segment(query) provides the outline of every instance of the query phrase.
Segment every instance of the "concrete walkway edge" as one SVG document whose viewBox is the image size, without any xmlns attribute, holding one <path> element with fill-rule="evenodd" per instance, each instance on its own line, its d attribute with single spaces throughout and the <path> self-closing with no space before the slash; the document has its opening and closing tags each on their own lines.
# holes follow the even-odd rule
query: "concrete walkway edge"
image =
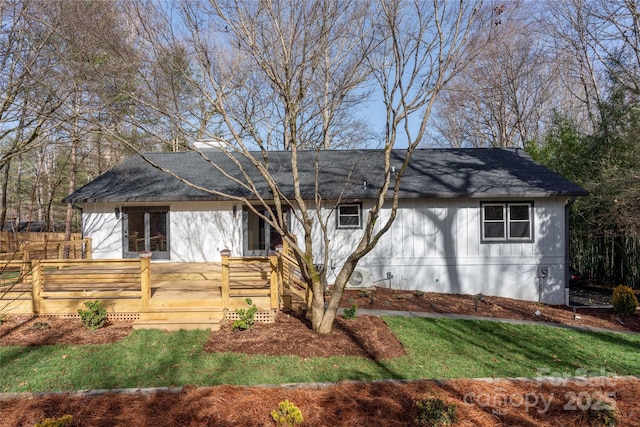
<svg viewBox="0 0 640 427">
<path fill-rule="evenodd" d="M 321 389 L 343 384 L 408 384 L 425 381 L 439 384 L 457 380 L 486 382 L 487 383 L 498 383 L 502 382 L 548 384 L 555 386 L 565 385 L 569 383 L 580 385 L 609 385 L 614 386 L 617 381 L 640 381 L 640 376 L 628 375 L 624 376 L 610 375 L 602 376 L 555 376 L 521 377 L 506 378 L 502 377 L 488 378 L 446 378 L 438 379 L 428 378 L 412 380 L 392 379 L 385 379 L 370 381 L 355 381 L 349 380 L 334 382 L 306 383 L 269 384 L 253 385 L 237 385 L 233 387 L 246 388 L 281 389 L 287 390 L 304 389 Z M 182 387 L 165 387 L 87 390 L 43 392 L 24 392 L 0 393 L 0 402 L 12 399 L 27 399 L 54 396 L 69 396 L 90 397 L 108 394 L 132 394 L 151 395 L 164 392 L 172 394 L 179 394 L 185 388 L 213 388 L 227 385 L 216 385 L 196 387 L 190 385 Z"/>
</svg>

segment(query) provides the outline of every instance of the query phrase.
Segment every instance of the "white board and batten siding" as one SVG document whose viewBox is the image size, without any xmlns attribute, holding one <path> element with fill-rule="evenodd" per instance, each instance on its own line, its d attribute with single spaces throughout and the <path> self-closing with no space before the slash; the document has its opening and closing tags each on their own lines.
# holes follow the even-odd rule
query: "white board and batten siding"
<svg viewBox="0 0 640 427">
<path fill-rule="evenodd" d="M 533 242 L 481 242 L 480 200 L 468 198 L 455 199 L 402 200 L 395 220 L 391 228 L 381 239 L 375 249 L 361 260 L 358 267 L 370 271 L 376 286 L 404 289 L 464 294 L 479 294 L 500 296 L 556 304 L 564 303 L 565 269 L 565 198 L 529 199 L 533 204 Z M 171 202 L 160 205 L 169 206 L 169 240 L 170 262 L 214 262 L 220 260 L 220 250 L 227 248 L 236 256 L 241 256 L 243 249 L 242 207 L 238 205 L 234 216 L 232 202 Z M 122 218 L 116 219 L 114 210 L 127 204 L 99 203 L 84 204 L 83 217 L 83 235 L 93 239 L 93 254 L 95 258 L 119 258 L 123 256 Z M 330 217 L 329 282 L 333 280 L 348 255 L 355 246 L 362 233 L 362 229 L 336 229 L 335 212 L 326 211 Z M 540 266 L 549 267 L 547 278 L 539 279 Z M 382 224 L 388 217 L 389 211 L 384 209 L 377 224 Z M 362 205 L 363 221 L 371 202 L 364 201 Z M 318 246 L 317 259 L 321 259 L 320 234 L 314 239 Z M 394 277 L 386 280 L 388 272 Z M 296 224 L 292 224 L 292 229 L 297 230 Z"/>
<path fill-rule="evenodd" d="M 365 269 L 371 273 L 376 286 L 400 289 L 476 295 L 480 293 L 490 295 L 557 304 L 564 304 L 565 268 L 565 198 L 528 199 L 533 203 L 533 242 L 481 242 L 480 199 L 455 199 L 401 200 L 396 218 L 391 228 L 381 239 L 375 249 L 361 260 L 357 267 Z M 342 263 L 361 235 L 361 230 L 334 229 L 331 232 L 331 254 L 333 274 L 337 274 Z M 540 266 L 548 267 L 548 276 L 542 280 L 539 276 Z M 380 225 L 388 218 L 389 212 L 385 210 L 378 221 Z M 363 202 L 363 218 L 367 213 L 367 203 Z M 388 272 L 394 277 L 390 281 L 386 279 Z M 333 279 L 331 269 L 329 281 Z"/>
<path fill-rule="evenodd" d="M 242 219 L 241 208 L 237 207 L 234 217 L 232 202 L 171 202 L 160 204 L 169 207 L 169 249 L 171 262 L 213 262 L 220 261 L 220 251 L 225 248 L 231 250 L 234 256 L 242 255 Z M 128 204 L 98 203 L 84 204 L 83 215 L 83 235 L 92 238 L 94 259 L 123 258 L 123 223 L 122 216 L 116 220 L 115 207 L 121 208 Z M 157 206 L 159 203 L 136 203 L 135 206 Z"/>
</svg>

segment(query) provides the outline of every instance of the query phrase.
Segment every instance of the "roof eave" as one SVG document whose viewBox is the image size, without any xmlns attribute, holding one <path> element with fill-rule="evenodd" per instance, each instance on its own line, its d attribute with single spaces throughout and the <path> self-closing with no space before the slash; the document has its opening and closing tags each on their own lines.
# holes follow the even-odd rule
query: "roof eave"
<svg viewBox="0 0 640 427">
<path fill-rule="evenodd" d="M 589 191 L 556 191 L 536 192 L 532 191 L 524 192 L 477 192 L 463 193 L 445 192 L 423 193 L 419 194 L 401 191 L 400 196 L 401 199 L 442 199 L 465 198 L 477 199 L 498 198 L 538 198 L 561 197 L 585 197 L 589 195 Z M 83 198 L 74 198 L 66 197 L 62 202 L 75 204 L 82 203 L 152 203 L 154 202 L 163 203 L 183 201 L 228 201 L 235 200 L 231 197 L 225 197 L 211 194 L 213 195 L 193 196 L 153 197 L 117 197 L 99 198 L 95 197 Z M 365 194 L 352 194 L 347 199 L 370 199 L 376 197 L 370 193 Z M 247 197 L 248 200 L 258 200 L 258 198 L 252 197 Z M 393 194 L 389 194 L 390 199 Z"/>
</svg>

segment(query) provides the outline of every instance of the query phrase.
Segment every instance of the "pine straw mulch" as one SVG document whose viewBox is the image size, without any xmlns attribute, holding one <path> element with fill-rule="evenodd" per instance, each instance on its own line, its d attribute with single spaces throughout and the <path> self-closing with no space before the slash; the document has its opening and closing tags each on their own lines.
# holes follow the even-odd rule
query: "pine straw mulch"
<svg viewBox="0 0 640 427">
<path fill-rule="evenodd" d="M 109 322 L 105 327 L 92 331 L 86 328 L 78 318 L 72 318 L 17 316 L 8 316 L 0 324 L 0 346 L 10 346 L 14 345 L 31 347 L 35 346 L 65 344 L 76 345 L 84 345 L 103 344 L 115 342 L 129 335 L 132 329 L 131 322 Z"/>
<path fill-rule="evenodd" d="M 282 401 L 287 399 L 299 407 L 304 418 L 303 426 L 412 426 L 417 414 L 415 401 L 427 397 L 438 397 L 449 403 L 455 403 L 459 420 L 453 426 L 476 426 L 481 427 L 504 426 L 554 426 L 573 427 L 590 425 L 590 417 L 601 411 L 589 411 L 591 407 L 604 408 L 604 402 L 610 402 L 616 409 L 619 419 L 619 426 L 640 426 L 640 380 L 610 378 L 593 383 L 564 381 L 560 384 L 544 382 L 511 380 L 491 382 L 467 380 L 434 381 L 428 380 L 412 382 L 340 383 L 323 387 L 268 388 L 227 386 L 200 388 L 186 386 L 179 390 L 142 393 L 108 393 L 89 396 L 85 394 L 59 394 L 7 399 L 2 402 L 2 424 L 14 426 L 34 426 L 39 420 L 71 414 L 73 418 L 72 426 L 275 426 L 269 414 Z M 579 395 L 583 400 L 577 401 Z"/>
<path fill-rule="evenodd" d="M 337 317 L 334 323 L 332 333 L 328 335 L 319 335 L 313 332 L 308 321 L 299 317 L 285 313 L 278 313 L 275 324 L 256 324 L 251 331 L 233 331 L 230 325 L 226 325 L 219 331 L 213 333 L 204 347 L 205 352 L 234 352 L 250 354 L 281 355 L 290 355 L 304 357 L 358 356 L 378 360 L 396 358 L 406 354 L 402 345 L 390 331 L 383 319 L 372 316 L 360 316 L 352 320 Z"/>
<path fill-rule="evenodd" d="M 403 291 L 381 288 L 372 288 L 372 290 L 361 290 L 349 289 L 345 290 L 340 306 L 347 308 L 355 304 L 358 308 L 367 309 L 397 310 L 416 311 L 436 313 L 450 313 L 474 316 L 550 322 L 568 325 L 594 327 L 627 332 L 631 331 L 640 332 L 640 315 L 632 316 L 618 316 L 610 309 L 601 309 L 582 307 L 576 309 L 576 319 L 572 308 L 564 306 L 555 306 L 538 303 L 491 296 L 484 296 L 480 299 L 473 295 L 465 295 L 445 294 L 429 292 Z M 540 314 L 536 315 L 537 310 Z"/>
</svg>

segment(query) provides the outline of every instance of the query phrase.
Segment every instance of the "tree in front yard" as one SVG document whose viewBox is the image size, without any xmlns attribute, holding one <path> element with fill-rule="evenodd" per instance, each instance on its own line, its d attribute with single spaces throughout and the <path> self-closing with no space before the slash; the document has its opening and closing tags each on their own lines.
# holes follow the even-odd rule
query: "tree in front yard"
<svg viewBox="0 0 640 427">
<path fill-rule="evenodd" d="M 147 43 L 145 63 L 152 64 L 145 74 L 139 77 L 149 91 L 127 92 L 127 98 L 154 111 L 160 120 L 131 123 L 159 139 L 178 134 L 180 139 L 214 141 L 239 170 L 226 172 L 212 161 L 212 165 L 253 195 L 249 198 L 230 194 L 217 195 L 241 202 L 267 223 L 292 247 L 312 294 L 311 318 L 314 332 L 330 333 L 342 293 L 358 262 L 373 249 L 395 219 L 401 180 L 413 153 L 423 139 L 435 100 L 452 76 L 473 58 L 468 42 L 485 27 L 479 2 L 436 2 L 364 1 L 324 2 L 297 0 L 282 2 L 244 2 L 213 0 L 159 6 L 152 10 L 138 8 L 132 12 L 140 26 L 141 43 Z M 344 197 L 328 200 L 317 190 L 321 183 L 317 179 L 313 193 L 301 185 L 299 155 L 303 152 L 367 146 L 380 147 L 382 169 L 358 240 L 337 272 L 331 301 L 325 304 L 326 266 L 330 264 L 329 225 Z M 353 111 L 366 102 L 384 113 L 384 128 L 378 133 L 369 133 Z M 283 183 L 269 166 L 275 150 L 289 150 L 292 182 Z M 290 211 L 302 230 L 295 235 L 286 221 L 286 212 Z M 392 166 L 391 150 L 406 147 L 406 156 Z M 272 197 L 266 198 L 258 189 L 266 185 Z M 382 218 L 383 207 L 391 213 Z M 316 157 L 315 170 L 321 167 Z"/>
</svg>

